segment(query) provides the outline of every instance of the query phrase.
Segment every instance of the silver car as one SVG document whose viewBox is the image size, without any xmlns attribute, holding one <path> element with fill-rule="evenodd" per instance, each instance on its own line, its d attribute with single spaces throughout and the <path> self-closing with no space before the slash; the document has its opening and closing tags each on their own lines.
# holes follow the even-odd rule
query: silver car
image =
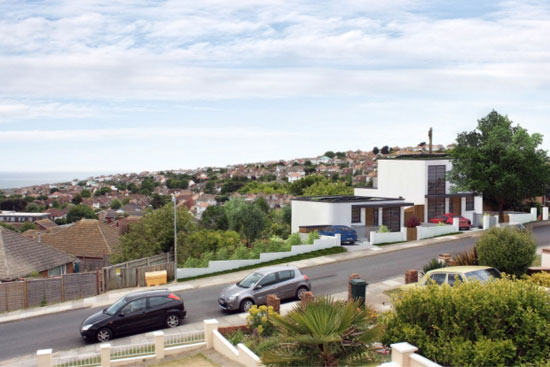
<svg viewBox="0 0 550 367">
<path fill-rule="evenodd" d="M 259 269 L 250 274 L 238 283 L 230 286 L 222 290 L 218 300 L 220 307 L 225 310 L 240 310 L 246 313 L 254 303 L 258 305 L 267 304 L 267 295 L 274 294 L 281 299 L 296 298 L 301 299 L 304 292 L 311 290 L 311 284 L 308 277 L 302 274 L 297 267 L 289 265 L 268 267 Z"/>
</svg>

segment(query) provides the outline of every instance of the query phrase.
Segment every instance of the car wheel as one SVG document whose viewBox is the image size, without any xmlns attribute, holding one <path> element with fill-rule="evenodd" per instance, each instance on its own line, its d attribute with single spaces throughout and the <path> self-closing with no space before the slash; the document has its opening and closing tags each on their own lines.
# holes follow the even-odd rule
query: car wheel
<svg viewBox="0 0 550 367">
<path fill-rule="evenodd" d="M 250 299 L 246 299 L 242 301 L 240 305 L 240 310 L 243 312 L 248 312 L 250 309 L 254 304 L 254 302 Z"/>
<path fill-rule="evenodd" d="M 296 293 L 296 298 L 300 300 L 301 300 L 305 292 L 310 291 L 307 288 L 302 286 L 303 287 L 299 287 Z"/>
<path fill-rule="evenodd" d="M 98 330 L 96 334 L 96 338 L 98 342 L 106 342 L 112 339 L 112 333 L 110 329 L 106 328 L 102 328 Z"/>
<path fill-rule="evenodd" d="M 168 315 L 166 318 L 165 323 L 167 327 L 172 328 L 176 327 L 180 324 L 180 320 L 178 316 L 174 315 Z"/>
</svg>

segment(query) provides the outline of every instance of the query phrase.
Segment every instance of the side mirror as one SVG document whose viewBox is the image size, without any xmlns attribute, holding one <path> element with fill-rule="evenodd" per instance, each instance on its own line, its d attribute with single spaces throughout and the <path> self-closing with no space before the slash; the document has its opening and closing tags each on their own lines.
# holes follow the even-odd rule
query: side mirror
<svg viewBox="0 0 550 367">
<path fill-rule="evenodd" d="M 253 289 L 255 290 L 259 290 L 263 288 L 263 286 L 262 285 L 258 285 Z"/>
<path fill-rule="evenodd" d="M 117 315 L 120 317 L 124 317 L 125 316 L 124 312 L 122 312 Z"/>
</svg>

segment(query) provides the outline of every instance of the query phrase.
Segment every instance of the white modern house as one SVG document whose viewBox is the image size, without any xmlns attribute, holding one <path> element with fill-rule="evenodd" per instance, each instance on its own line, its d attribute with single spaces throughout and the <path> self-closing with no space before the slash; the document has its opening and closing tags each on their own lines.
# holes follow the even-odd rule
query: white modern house
<svg viewBox="0 0 550 367">
<path fill-rule="evenodd" d="M 403 155 L 392 158 L 382 158 L 378 160 L 378 177 L 373 188 L 356 188 L 354 194 L 358 197 L 402 197 L 408 202 L 412 202 L 415 207 L 411 210 L 415 213 L 423 213 L 422 217 L 417 214 L 421 221 L 426 222 L 431 218 L 446 213 L 452 213 L 462 216 L 471 220 L 473 225 L 476 225 L 475 214 L 482 215 L 483 199 L 481 194 L 470 192 L 455 192 L 450 184 L 446 179 L 446 174 L 452 167 L 452 160 L 443 154 L 417 154 L 413 155 Z"/>
</svg>

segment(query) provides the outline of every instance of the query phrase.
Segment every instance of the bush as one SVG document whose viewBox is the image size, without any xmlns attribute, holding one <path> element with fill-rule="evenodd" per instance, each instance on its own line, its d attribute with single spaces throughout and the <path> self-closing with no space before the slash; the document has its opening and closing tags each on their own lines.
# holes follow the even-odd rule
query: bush
<svg viewBox="0 0 550 367">
<path fill-rule="evenodd" d="M 313 232 L 309 232 L 308 235 L 307 244 L 313 244 L 315 239 L 320 239 L 320 235 L 319 235 L 318 231 L 311 231 Z"/>
<path fill-rule="evenodd" d="M 291 246 L 300 245 L 302 242 L 299 233 L 294 233 L 290 235 L 286 241 L 286 243 L 290 244 Z"/>
<path fill-rule="evenodd" d="M 423 266 L 423 270 L 422 275 L 426 274 L 428 271 L 441 268 L 447 267 L 447 264 L 443 262 L 438 261 L 437 259 L 433 258 L 430 262 Z"/>
<path fill-rule="evenodd" d="M 385 233 L 390 232 L 390 231 L 387 226 L 383 225 L 381 225 L 378 230 L 377 232 L 380 233 Z"/>
<path fill-rule="evenodd" d="M 433 285 L 417 287 L 401 294 L 399 299 L 394 299 L 394 310 L 385 317 L 384 323 L 387 327 L 382 342 L 386 345 L 398 342 L 406 341 L 418 347 L 422 355 L 440 364 L 458 366 L 546 365 L 549 361 L 550 351 L 550 330 L 547 326 L 550 322 L 550 295 L 541 287 L 525 280 L 513 280 L 505 278 L 494 280 L 485 284 L 474 282 L 455 283 L 454 287 Z"/>
<path fill-rule="evenodd" d="M 481 236 L 476 244 L 476 249 L 478 256 L 479 265 L 485 265 L 494 267 L 505 273 L 518 276 L 519 277 L 526 273 L 527 269 L 534 260 L 536 253 L 536 241 L 530 232 L 522 231 L 518 231 L 508 228 L 492 228 Z"/>
<path fill-rule="evenodd" d="M 406 221 L 405 226 L 408 228 L 414 228 L 421 224 L 420 220 L 415 216 L 413 215 Z"/>
<path fill-rule="evenodd" d="M 543 287 L 550 288 L 550 273 L 542 272 L 540 273 L 536 273 L 530 276 L 526 276 L 525 279 L 538 285 Z"/>
<path fill-rule="evenodd" d="M 225 336 L 225 337 L 232 345 L 236 345 L 244 341 L 245 336 L 244 332 L 241 330 L 237 330 L 232 333 L 228 335 Z"/>
</svg>

